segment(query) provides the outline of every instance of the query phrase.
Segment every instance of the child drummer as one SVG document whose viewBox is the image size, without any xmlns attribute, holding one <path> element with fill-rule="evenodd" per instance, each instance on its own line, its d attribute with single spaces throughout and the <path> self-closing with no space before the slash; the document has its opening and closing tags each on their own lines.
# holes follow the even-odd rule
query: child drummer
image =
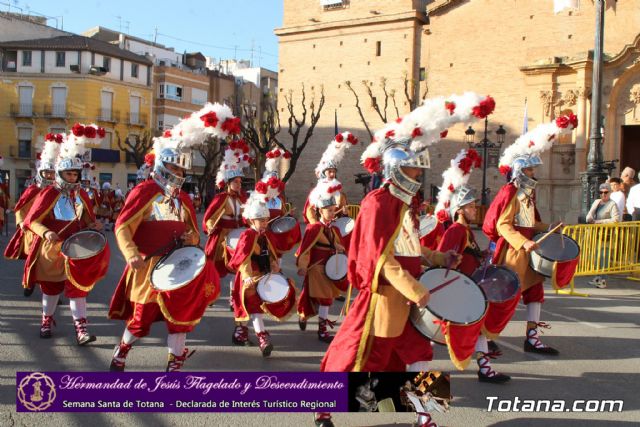
<svg viewBox="0 0 640 427">
<path fill-rule="evenodd" d="M 234 253 L 228 264 L 229 268 L 236 271 L 235 281 L 232 292 L 234 315 L 236 324 L 232 339 L 233 345 L 249 345 L 247 321 L 251 320 L 256 334 L 263 357 L 269 357 L 273 349 L 269 333 L 265 328 L 263 316 L 266 312 L 279 321 L 285 320 L 292 313 L 295 303 L 296 291 L 291 281 L 287 280 L 288 291 L 286 296 L 283 300 L 275 302 L 263 301 L 259 295 L 257 287 L 261 279 L 266 275 L 280 272 L 278 253 L 266 233 L 269 221 L 269 210 L 266 204 L 267 200 L 278 195 L 281 185 L 272 186 L 264 182 L 258 182 L 248 201 L 244 207 L 243 216 L 248 223 L 250 227 L 241 234 Z"/>
<path fill-rule="evenodd" d="M 303 289 L 298 302 L 299 328 L 305 330 L 308 319 L 318 314 L 319 318 L 318 329 L 318 340 L 328 343 L 333 339 L 326 327 L 333 328 L 335 323 L 328 319 L 328 312 L 334 298 L 338 297 L 341 291 L 345 291 L 347 286 L 346 277 L 336 281 L 330 279 L 325 273 L 325 264 L 332 255 L 346 252 L 341 240 L 340 230 L 331 223 L 335 219 L 338 203 L 336 197 L 338 189 L 320 181 L 310 195 L 310 203 L 314 208 L 318 222 L 312 223 L 307 226 L 302 242 L 296 254 L 297 259 L 298 275 L 304 276 Z"/>
</svg>

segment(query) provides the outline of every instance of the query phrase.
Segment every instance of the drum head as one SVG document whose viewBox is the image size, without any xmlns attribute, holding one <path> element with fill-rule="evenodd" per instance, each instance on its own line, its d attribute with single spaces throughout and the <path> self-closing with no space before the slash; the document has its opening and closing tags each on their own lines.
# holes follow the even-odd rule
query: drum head
<svg viewBox="0 0 640 427">
<path fill-rule="evenodd" d="M 199 248 L 195 246 L 188 246 L 173 250 L 165 257 L 158 261 L 151 274 L 151 283 L 154 288 L 160 291 L 171 291 L 182 287 L 188 284 L 201 273 L 204 268 L 206 260 L 205 253 Z"/>
<path fill-rule="evenodd" d="M 420 238 L 424 237 L 430 233 L 435 229 L 437 225 L 437 220 L 435 216 L 429 215 L 425 215 L 420 218 L 419 227 L 419 232 Z"/>
<path fill-rule="evenodd" d="M 441 319 L 457 324 L 471 324 L 476 322 L 484 316 L 487 308 L 487 300 L 481 288 L 469 277 L 455 270 L 449 270 L 448 274 L 446 268 L 434 268 L 426 271 L 420 278 L 420 282 L 431 291 L 431 295 L 427 308 L 435 315 Z"/>
<path fill-rule="evenodd" d="M 501 266 L 489 265 L 486 269 L 482 267 L 478 268 L 471 276 L 474 281 L 481 287 L 485 294 L 489 302 L 500 303 L 510 300 L 517 295 L 520 284 L 517 274 L 507 268 Z"/>
<path fill-rule="evenodd" d="M 73 259 L 83 259 L 90 258 L 101 252 L 106 245 L 106 237 L 101 233 L 94 230 L 85 230 L 75 233 L 65 240 L 60 251 L 68 258 Z"/>
<path fill-rule="evenodd" d="M 245 228 L 237 228 L 232 230 L 227 234 L 226 239 L 226 245 L 230 248 L 234 250 L 235 250 L 241 234 L 247 229 Z"/>
<path fill-rule="evenodd" d="M 334 220 L 334 224 L 339 230 L 342 237 L 344 237 L 348 235 L 352 232 L 355 225 L 355 221 L 349 217 L 341 217 Z"/>
<path fill-rule="evenodd" d="M 570 261 L 577 258 L 580 252 L 580 249 L 576 241 L 569 237 L 558 233 L 553 233 L 539 244 L 539 248 L 534 251 L 543 258 L 552 261 L 561 262 Z M 531 239 L 535 241 L 544 235 L 544 233 L 538 233 Z"/>
<path fill-rule="evenodd" d="M 273 221 L 270 225 L 272 231 L 277 234 L 281 234 L 286 233 L 293 229 L 297 224 L 297 220 L 292 217 L 282 217 Z"/>
<path fill-rule="evenodd" d="M 337 281 L 341 280 L 346 277 L 347 273 L 347 267 L 348 259 L 346 255 L 342 254 L 334 254 L 328 258 L 325 264 L 325 273 L 330 280 Z"/>
<path fill-rule="evenodd" d="M 289 284 L 286 278 L 280 274 L 274 273 L 265 275 L 259 282 L 256 288 L 257 293 L 264 302 L 271 303 L 276 303 L 284 300 L 287 296 L 289 292 Z"/>
</svg>

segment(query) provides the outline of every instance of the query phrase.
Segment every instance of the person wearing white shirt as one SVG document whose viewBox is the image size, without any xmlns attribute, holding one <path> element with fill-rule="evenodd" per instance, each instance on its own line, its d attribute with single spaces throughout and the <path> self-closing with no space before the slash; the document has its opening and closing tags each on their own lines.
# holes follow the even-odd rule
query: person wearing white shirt
<svg viewBox="0 0 640 427">
<path fill-rule="evenodd" d="M 640 184 L 636 184 L 635 186 L 631 187 L 628 196 L 626 200 L 626 208 L 628 213 L 632 216 L 632 220 L 636 221 L 640 220 Z"/>
<path fill-rule="evenodd" d="M 617 205 L 610 197 L 611 191 L 611 186 L 607 183 L 602 183 L 599 188 L 600 199 L 595 200 L 590 209 L 586 217 L 587 223 L 594 224 L 602 224 L 613 223 L 621 221 L 621 216 L 619 213 Z M 600 263 L 600 268 L 605 269 L 608 265 L 608 248 L 606 244 L 601 248 Z M 606 276 L 597 276 L 588 283 L 599 288 L 606 288 Z"/>
<path fill-rule="evenodd" d="M 618 208 L 619 213 L 621 217 L 621 220 L 625 220 L 625 207 L 626 199 L 625 195 L 623 191 L 623 184 L 621 178 L 609 178 L 609 185 L 610 183 L 612 193 L 610 195 L 611 200 L 615 202 Z"/>
</svg>

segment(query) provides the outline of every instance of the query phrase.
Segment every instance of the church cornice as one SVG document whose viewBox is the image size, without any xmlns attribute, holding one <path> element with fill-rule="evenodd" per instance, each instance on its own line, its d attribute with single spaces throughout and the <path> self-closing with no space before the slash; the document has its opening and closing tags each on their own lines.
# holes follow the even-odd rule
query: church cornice
<svg viewBox="0 0 640 427">
<path fill-rule="evenodd" d="M 429 15 L 437 15 L 444 12 L 451 7 L 469 0 L 436 0 L 432 5 L 427 7 L 427 11 Z"/>
</svg>

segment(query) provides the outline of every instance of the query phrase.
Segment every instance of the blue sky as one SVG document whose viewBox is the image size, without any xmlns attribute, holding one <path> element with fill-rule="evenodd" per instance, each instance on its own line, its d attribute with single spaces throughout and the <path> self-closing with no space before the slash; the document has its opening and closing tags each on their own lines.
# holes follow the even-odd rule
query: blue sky
<svg viewBox="0 0 640 427">
<path fill-rule="evenodd" d="M 208 56 L 226 59 L 251 59 L 253 46 L 253 64 L 277 71 L 277 38 L 272 31 L 282 24 L 283 0 L 155 0 L 87 0 L 83 1 L 69 0 L 0 0 L 0 10 L 7 11 L 9 2 L 13 8 L 20 8 L 24 11 L 58 18 L 58 28 L 64 23 L 64 30 L 79 33 L 98 25 L 146 39 L 151 40 L 157 26 L 157 42 L 173 48 L 177 51 L 199 51 Z M 56 19 L 50 19 L 48 24 L 56 27 Z"/>
</svg>

